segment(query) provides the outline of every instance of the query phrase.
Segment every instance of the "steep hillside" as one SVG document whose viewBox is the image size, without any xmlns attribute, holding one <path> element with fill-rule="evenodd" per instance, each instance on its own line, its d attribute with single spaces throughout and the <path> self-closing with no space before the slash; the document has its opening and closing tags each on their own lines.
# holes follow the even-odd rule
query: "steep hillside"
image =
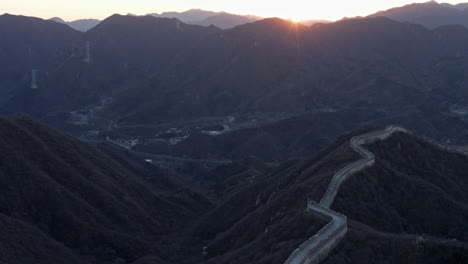
<svg viewBox="0 0 468 264">
<path fill-rule="evenodd" d="M 162 175 L 151 169 L 148 164 L 108 148 L 97 149 L 60 134 L 25 117 L 0 118 L 0 143 L 3 150 L 0 155 L 0 220 L 3 224 L 0 231 L 3 238 L 0 244 L 0 260 L 9 263 L 87 263 L 87 261 L 103 263 L 121 260 L 131 262 L 147 255 L 158 255 L 165 250 L 160 238 L 175 230 L 192 218 L 196 218 L 210 207 L 209 202 L 187 190 L 177 187 Z M 151 184 L 144 179 L 152 177 L 157 184 Z"/>
<path fill-rule="evenodd" d="M 375 166 L 351 178 L 343 187 L 339 194 L 334 207 L 335 210 L 342 212 L 352 218 L 384 231 L 397 233 L 426 234 L 464 241 L 468 241 L 468 231 L 464 224 L 468 219 L 468 180 L 465 173 L 468 168 L 467 157 L 460 154 L 450 153 L 438 149 L 427 142 L 413 136 L 400 134 L 385 141 L 371 145 L 369 149 L 378 157 Z M 353 209 L 349 211 L 351 204 Z"/>
<path fill-rule="evenodd" d="M 383 125 L 391 123 L 397 123 L 405 127 L 412 127 L 418 131 L 423 131 L 426 136 L 442 139 L 444 135 L 450 138 L 461 137 L 466 126 L 462 121 L 457 119 L 445 120 L 443 113 L 433 112 L 427 114 L 418 109 L 410 108 L 406 109 L 404 113 L 400 113 L 401 109 L 392 112 L 382 111 L 368 111 L 362 108 L 351 110 L 331 110 L 326 108 L 321 110 L 302 115 L 270 122 L 265 124 L 259 124 L 250 128 L 236 129 L 215 136 L 198 132 L 192 134 L 177 144 L 171 144 L 165 141 L 150 139 L 142 141 L 132 149 L 137 151 L 181 157 L 186 157 L 206 159 L 226 159 L 233 160 L 240 159 L 246 156 L 253 156 L 264 161 L 275 162 L 280 162 L 291 157 L 305 157 L 316 154 L 320 150 L 333 143 L 335 138 L 345 131 L 369 124 L 378 124 Z M 136 136 L 144 130 L 137 130 L 126 133 Z"/>
<path fill-rule="evenodd" d="M 31 90 L 32 70 L 37 70 L 37 83 L 39 87 L 44 87 L 46 82 L 46 72 L 58 66 L 60 61 L 70 56 L 74 48 L 81 37 L 80 33 L 63 24 L 30 17 L 22 17 L 5 14 L 0 16 L 0 67 L 2 70 L 0 73 L 0 103 L 4 109 L 6 103 L 10 111 L 14 112 L 15 110 L 32 111 L 34 110 L 28 107 L 30 98 L 35 93 Z"/>
<path fill-rule="evenodd" d="M 348 263 L 367 262 L 384 263 L 389 260 L 393 263 L 465 263 L 468 256 L 467 229 L 465 224 L 468 220 L 466 167 L 468 163 L 467 156 L 447 152 L 420 138 L 410 135 L 398 134 L 384 141 L 372 144 L 368 147 L 376 156 L 376 165 L 355 175 L 343 184 L 333 208 L 353 220 L 350 224 L 350 231 L 341 244 L 325 263 Z"/>
<path fill-rule="evenodd" d="M 267 19 L 208 36 L 193 49 L 178 57 L 174 65 L 163 74 L 168 78 L 153 78 L 149 88 L 145 93 L 159 103 L 150 105 L 121 120 L 123 124 L 130 124 L 166 121 L 168 117 L 179 119 L 188 119 L 200 116 L 219 116 L 246 113 L 301 113 L 312 110 L 324 109 L 347 110 L 361 108 L 391 112 L 414 107 L 424 111 L 430 108 L 435 111 L 446 111 L 446 106 L 455 103 L 465 104 L 466 96 L 453 81 L 447 68 L 452 66 L 464 74 L 461 64 L 466 61 L 467 49 L 458 45 L 463 36 L 468 36 L 468 32 L 460 30 L 458 36 L 448 33 L 452 28 L 441 29 L 444 33 L 429 31 L 418 25 L 403 24 L 383 18 L 346 21 L 309 27 L 297 25 L 278 19 Z M 449 96 L 447 91 L 460 90 L 458 99 Z M 458 55 L 457 64 L 444 64 L 450 61 Z M 457 81 L 463 82 L 464 78 L 456 78 Z M 451 48 L 457 44 L 456 52 Z M 161 101 L 161 96 L 167 99 Z"/>
<path fill-rule="evenodd" d="M 346 164 L 357 157 L 352 152 L 342 153 L 347 150 L 344 144 L 350 135 L 339 137 L 336 143 L 324 150 L 317 157 L 301 160 L 292 160 L 265 174 L 256 177 L 245 187 L 235 192 L 212 211 L 203 217 L 189 234 L 187 239 L 183 246 L 186 250 L 192 250 L 183 253 L 198 257 L 187 263 L 195 263 L 202 257 L 200 245 L 205 246 L 205 254 L 206 263 L 283 263 L 292 251 L 306 239 L 323 227 L 327 220 L 304 210 L 308 198 L 319 199 L 325 190 L 337 164 Z"/>
<path fill-rule="evenodd" d="M 317 201 L 321 199 L 334 173 L 360 157 L 349 146 L 349 138 L 379 128 L 367 127 L 339 137 L 335 142 L 311 158 L 293 159 L 271 168 L 253 157 L 236 162 L 223 162 L 183 159 L 144 161 L 143 154 L 130 152 L 109 144 L 90 146 L 63 135 L 24 116 L 0 118 L 0 144 L 3 150 L 0 154 L 0 235 L 4 238 L 0 243 L 0 262 L 9 263 L 204 263 L 261 263 L 282 264 L 295 248 L 322 228 L 330 220 L 305 209 L 308 198 Z M 365 146 L 376 155 L 376 165 L 353 176 L 343 184 L 332 209 L 347 215 L 349 222 L 349 233 L 324 263 L 389 263 L 465 263 L 468 259 L 468 234 L 464 224 L 468 219 L 467 192 L 468 185 L 465 175 L 468 158 L 462 155 L 446 152 L 429 142 L 412 135 L 396 134 L 386 140 Z"/>
<path fill-rule="evenodd" d="M 466 238 L 466 203 L 467 185 L 464 175 L 468 157 L 443 151 L 425 140 L 412 136 L 398 134 L 387 140 L 370 145 L 369 149 L 376 152 L 377 162 L 375 166 L 353 176 L 343 184 L 333 209 L 348 216 L 350 231 L 343 241 L 325 262 L 330 263 L 360 263 L 364 262 L 385 263 L 390 260 L 394 263 L 464 263 L 468 258 L 468 244 Z M 288 162 L 270 173 L 257 179 L 248 187 L 234 194 L 202 219 L 191 234 L 191 239 L 184 248 L 190 248 L 189 244 L 204 245 L 205 263 L 283 263 L 294 248 L 314 234 L 327 220 L 304 210 L 307 199 L 319 200 L 334 172 L 358 157 L 349 147 L 349 140 L 352 135 L 362 134 L 363 130 L 342 137 L 334 144 L 312 159 Z M 194 253 L 202 251 L 199 245 L 193 249 Z"/>
<path fill-rule="evenodd" d="M 450 263 L 457 264 L 466 262 L 468 258 L 468 243 L 456 241 L 449 239 L 436 238 L 425 235 L 399 234 L 381 232 L 355 221 L 349 221 L 348 233 L 332 254 L 322 262 L 327 264 L 338 263 L 403 263 L 431 263 L 435 264 Z"/>
<path fill-rule="evenodd" d="M 175 19 L 148 17 L 138 17 L 114 15 L 103 21 L 96 27 L 84 34 L 75 31 L 64 25 L 58 25 L 49 21 L 40 23 L 52 23 L 48 27 L 61 27 L 70 31 L 76 37 L 71 44 L 60 40 L 66 36 L 52 37 L 36 36 L 40 38 L 49 40 L 53 39 L 61 45 L 66 45 L 67 49 L 61 57 L 50 54 L 48 64 L 35 62 L 36 67 L 40 67 L 39 78 L 39 89 L 32 91 L 28 85 L 18 92 L 17 86 L 14 95 L 2 108 L 5 113 L 27 112 L 42 117 L 47 114 L 68 112 L 72 110 L 91 107 L 98 107 L 105 101 L 111 102 L 113 97 L 121 98 L 122 91 L 131 90 L 130 105 L 137 99 L 141 91 L 134 88 L 144 84 L 149 76 L 157 76 L 160 70 L 168 65 L 178 53 L 189 48 L 188 43 L 197 43 L 204 35 L 219 29 L 212 27 L 207 28 L 199 26 L 187 25 Z M 28 70 L 23 74 L 30 74 L 23 79 L 29 85 L 31 81 L 31 63 L 26 63 Z M 22 23 L 24 18 L 11 16 L 12 22 Z M 120 109 L 111 109 L 112 115 L 121 114 Z M 38 44 L 31 39 L 31 44 L 34 49 Z M 21 47 L 21 43 L 17 43 L 17 48 Z M 47 32 L 51 29 L 41 29 Z M 51 50 L 55 45 L 49 45 Z M 5 27 L 6 33 L 10 30 Z M 51 61 L 56 64 L 50 65 Z M 25 55 L 29 54 L 24 50 Z"/>
</svg>

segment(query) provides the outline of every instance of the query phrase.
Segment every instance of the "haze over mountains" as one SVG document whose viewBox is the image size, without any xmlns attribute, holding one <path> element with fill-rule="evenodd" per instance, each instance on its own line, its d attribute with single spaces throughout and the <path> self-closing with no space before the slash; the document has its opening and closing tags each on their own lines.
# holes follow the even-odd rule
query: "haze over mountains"
<svg viewBox="0 0 468 264">
<path fill-rule="evenodd" d="M 232 28 L 236 26 L 256 21 L 261 19 L 261 17 L 250 15 L 237 15 L 224 12 L 215 12 L 198 9 L 193 9 L 183 12 L 165 12 L 160 14 L 156 13 L 147 14 L 155 17 L 170 18 L 176 18 L 185 23 L 189 24 L 207 26 L 213 25 L 220 28 L 225 29 Z M 102 21 L 95 19 L 82 19 L 70 22 L 66 22 L 62 19 L 58 17 L 49 19 L 60 23 L 69 25 L 70 27 L 79 31 L 85 32 L 93 28 Z M 132 14 L 127 14 L 130 16 L 137 16 Z"/>
<path fill-rule="evenodd" d="M 463 76 L 468 52 L 468 30 L 461 26 L 452 25 L 430 30 L 418 25 L 395 22 L 386 18 L 358 19 L 308 27 L 278 19 L 266 19 L 227 30 L 186 24 L 176 19 L 114 15 L 86 33 L 79 33 L 61 24 L 38 19 L 5 15 L 0 17 L 0 30 L 10 37 L 0 43 L 1 49 L 10 51 L 1 54 L 5 69 L 2 73 L 2 99 L 0 107 L 4 113 L 26 112 L 61 127 L 70 127 L 82 133 L 93 130 L 104 132 L 110 130 L 132 136 L 131 127 L 144 129 L 149 134 L 158 134 L 168 129 L 157 125 L 177 121 L 183 122 L 206 117 L 218 117 L 218 126 L 233 118 L 230 128 L 262 125 L 251 120 L 277 121 L 295 115 L 335 116 L 339 120 L 341 113 L 358 111 L 374 113 L 368 120 L 380 119 L 407 124 L 418 132 L 459 143 L 466 142 L 466 118 L 456 112 L 467 107 L 466 80 Z M 199 129 L 181 123 L 182 134 L 173 137 L 184 137 Z M 40 89 L 31 89 L 31 69 L 37 70 L 36 80 Z M 89 54 L 91 63 L 84 62 Z"/>
<path fill-rule="evenodd" d="M 366 16 L 369 17 L 378 17 L 382 16 L 403 22 L 409 22 L 423 25 L 430 28 L 434 28 L 445 25 L 456 24 L 468 26 L 468 3 L 451 4 L 445 3 L 439 3 L 435 1 L 430 1 L 423 3 L 416 3 L 394 8 Z M 189 24 L 207 26 L 213 25 L 223 29 L 228 29 L 240 25 L 257 21 L 262 19 L 261 17 L 252 15 L 238 15 L 225 12 L 216 12 L 197 9 L 191 9 L 183 12 L 173 12 L 153 13 L 147 14 L 157 17 L 176 18 L 185 23 Z M 68 25 L 73 28 L 80 31 L 85 32 L 96 26 L 101 21 L 96 19 L 83 19 L 67 22 L 57 16 L 50 19 Z M 332 21 L 310 19 L 299 22 L 308 26 L 318 23 L 329 23 Z M 133 13 L 127 15 L 136 16 Z"/>
<path fill-rule="evenodd" d="M 208 11 L 197 9 L 193 9 L 183 12 L 166 12 L 159 14 L 156 13 L 148 14 L 157 17 L 176 18 L 185 23 L 189 24 L 207 26 L 213 25 L 223 29 L 233 28 L 233 27 L 244 24 L 253 22 L 262 19 L 261 17 L 250 15 L 238 15 L 232 14 L 225 12 L 216 12 Z"/>
<path fill-rule="evenodd" d="M 95 19 L 82 19 L 69 22 L 66 22 L 62 19 L 58 17 L 55 17 L 50 19 L 59 23 L 66 24 L 70 26 L 72 28 L 79 31 L 84 32 L 85 32 L 89 30 L 99 24 L 102 21 Z"/>
<path fill-rule="evenodd" d="M 277 18 L 266 19 L 193 9 L 186 12 L 145 15 L 113 15 L 102 21 L 79 21 L 67 23 L 59 18 L 49 20 L 4 14 L 0 18 L 0 129 L 0 238 L 0 263 L 203 264 L 283 264 L 291 253 L 329 223 L 330 219 L 305 208 L 309 200 L 319 201 L 336 172 L 361 158 L 349 145 L 352 137 L 397 124 L 410 130 L 365 145 L 375 156 L 375 164 L 357 171 L 344 182 L 331 209 L 346 215 L 348 233 L 322 263 L 449 263 L 468 263 L 468 157 L 461 149 L 468 150 L 468 31 L 464 23 L 466 4 L 452 5 L 429 2 L 384 11 L 365 18 L 344 19 L 333 23 L 310 21 L 311 26 Z M 453 145 L 449 149 L 433 141 Z"/>
<path fill-rule="evenodd" d="M 445 25 L 457 24 L 468 27 L 468 3 L 463 3 L 454 5 L 443 3 L 440 4 L 435 1 L 430 1 L 425 3 L 417 3 L 395 8 L 388 10 L 379 12 L 367 17 L 375 17 L 384 16 L 402 22 L 408 22 L 417 24 L 421 24 L 429 28 L 434 28 Z"/>
</svg>

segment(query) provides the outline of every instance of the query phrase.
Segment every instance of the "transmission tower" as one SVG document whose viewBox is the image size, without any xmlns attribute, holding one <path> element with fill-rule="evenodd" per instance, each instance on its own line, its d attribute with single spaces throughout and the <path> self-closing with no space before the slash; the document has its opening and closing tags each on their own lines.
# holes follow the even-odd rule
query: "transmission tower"
<svg viewBox="0 0 468 264">
<path fill-rule="evenodd" d="M 92 63 L 91 50 L 91 45 L 90 41 L 87 41 L 86 44 L 86 56 L 84 60 L 86 63 L 90 64 Z"/>
<path fill-rule="evenodd" d="M 32 68 L 31 75 L 31 89 L 37 89 L 39 88 L 37 84 L 37 70 L 33 69 Z"/>
</svg>

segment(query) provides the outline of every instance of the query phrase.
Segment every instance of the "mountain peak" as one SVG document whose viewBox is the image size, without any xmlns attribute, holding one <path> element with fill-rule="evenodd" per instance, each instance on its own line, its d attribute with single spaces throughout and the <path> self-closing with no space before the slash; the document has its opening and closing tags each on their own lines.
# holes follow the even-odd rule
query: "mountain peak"
<svg viewBox="0 0 468 264">
<path fill-rule="evenodd" d="M 66 22 L 62 19 L 58 17 L 52 17 L 54 18 L 50 18 L 49 20 L 57 22 L 62 24 L 66 24 Z"/>
<path fill-rule="evenodd" d="M 380 11 L 367 17 L 385 16 L 398 21 L 414 23 L 423 25 L 429 28 L 434 28 L 445 25 L 454 24 L 460 24 L 468 27 L 468 15 L 464 10 L 468 5 L 466 4 L 453 5 L 449 4 L 440 4 L 435 1 L 431 1 L 423 3 L 416 3 L 410 4 L 400 7 L 393 8 L 385 11 Z"/>
<path fill-rule="evenodd" d="M 220 28 L 225 29 L 252 22 L 261 19 L 261 18 L 255 16 L 247 15 L 237 15 L 222 11 L 220 12 L 209 11 L 201 9 L 192 9 L 182 12 L 166 12 L 159 14 L 158 13 L 148 14 L 157 17 L 163 17 L 176 18 L 183 22 L 188 24 L 197 25 L 208 26 L 213 25 Z"/>
</svg>

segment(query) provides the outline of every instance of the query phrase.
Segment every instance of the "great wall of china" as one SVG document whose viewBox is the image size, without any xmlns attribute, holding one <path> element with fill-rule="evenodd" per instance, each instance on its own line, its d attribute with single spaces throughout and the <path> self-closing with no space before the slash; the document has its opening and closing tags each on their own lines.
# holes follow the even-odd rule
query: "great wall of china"
<svg viewBox="0 0 468 264">
<path fill-rule="evenodd" d="M 336 246 L 347 233 L 347 217 L 330 209 L 342 183 L 352 175 L 375 163 L 375 155 L 361 145 L 368 144 L 380 140 L 384 140 L 391 136 L 393 133 L 398 132 L 409 133 L 403 128 L 394 126 L 390 126 L 383 130 L 373 132 L 353 137 L 350 141 L 350 147 L 355 151 L 360 154 L 363 158 L 346 166 L 334 175 L 320 203 L 308 201 L 307 209 L 325 216 L 331 218 L 331 221 L 316 234 L 297 248 L 292 253 L 284 264 L 316 264 L 326 258 L 331 250 Z"/>
</svg>

